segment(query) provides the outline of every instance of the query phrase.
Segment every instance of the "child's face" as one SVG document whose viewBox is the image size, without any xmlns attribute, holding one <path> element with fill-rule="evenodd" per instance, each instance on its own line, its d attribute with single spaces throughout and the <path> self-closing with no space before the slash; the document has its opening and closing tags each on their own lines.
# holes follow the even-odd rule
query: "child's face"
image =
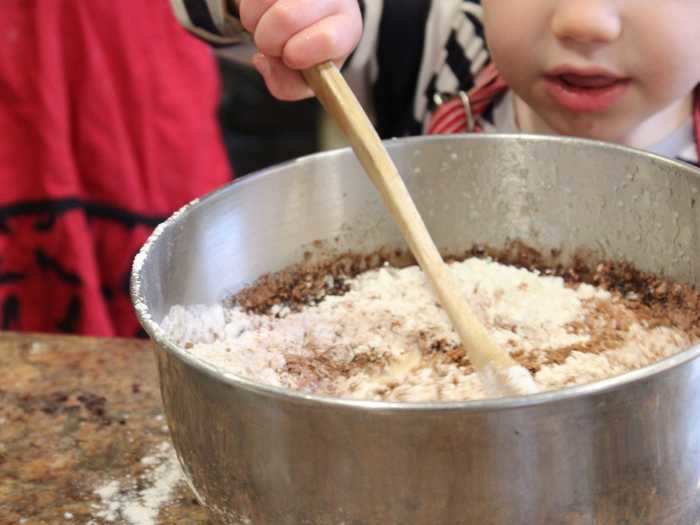
<svg viewBox="0 0 700 525">
<path fill-rule="evenodd" d="M 700 0 L 520 0 L 516 2 L 500 0 L 482 0 L 487 38 L 495 63 L 515 93 L 534 115 L 532 119 L 539 121 L 540 127 L 559 133 L 637 145 L 659 139 L 679 125 L 689 115 L 689 101 L 694 87 L 700 83 Z M 656 138 L 661 128 L 670 128 Z"/>
</svg>

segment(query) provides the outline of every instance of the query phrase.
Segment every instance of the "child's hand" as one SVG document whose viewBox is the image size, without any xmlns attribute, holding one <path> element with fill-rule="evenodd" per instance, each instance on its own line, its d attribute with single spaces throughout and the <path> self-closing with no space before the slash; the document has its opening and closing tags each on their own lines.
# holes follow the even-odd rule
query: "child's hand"
<svg viewBox="0 0 700 525">
<path fill-rule="evenodd" d="M 253 35 L 258 52 L 253 59 L 255 67 L 263 76 L 272 95 L 281 100 L 298 100 L 312 95 L 299 71 L 329 60 L 341 65 L 358 43 L 362 32 L 362 20 L 357 0 L 237 0 L 242 25 Z"/>
</svg>

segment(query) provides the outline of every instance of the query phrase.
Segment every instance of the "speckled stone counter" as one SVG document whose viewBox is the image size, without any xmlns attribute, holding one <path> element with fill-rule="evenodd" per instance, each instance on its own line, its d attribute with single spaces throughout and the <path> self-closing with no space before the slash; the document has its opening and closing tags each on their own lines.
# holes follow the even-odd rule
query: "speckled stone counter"
<svg viewBox="0 0 700 525">
<path fill-rule="evenodd" d="M 58 336 L 41 336 L 0 333 L 0 524 L 109 523 L 156 523 L 201 524 L 209 523 L 205 509 L 198 505 L 176 468 L 165 471 L 169 465 L 159 464 L 167 454 L 172 467 L 177 467 L 162 411 L 155 360 L 148 341 Z"/>
</svg>

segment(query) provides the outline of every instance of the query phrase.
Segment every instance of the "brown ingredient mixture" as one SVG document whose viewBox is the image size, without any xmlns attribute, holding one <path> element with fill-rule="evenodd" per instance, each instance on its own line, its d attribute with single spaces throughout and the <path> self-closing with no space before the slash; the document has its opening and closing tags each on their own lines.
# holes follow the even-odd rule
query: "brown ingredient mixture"
<svg viewBox="0 0 700 525">
<path fill-rule="evenodd" d="M 626 334 L 632 324 L 642 322 L 649 328 L 664 326 L 680 329 L 694 341 L 700 340 L 700 294 L 691 286 L 672 282 L 651 274 L 638 271 L 629 263 L 609 261 L 588 265 L 584 256 L 575 257 L 572 264 L 559 263 L 560 253 L 554 252 L 545 255 L 520 242 L 513 242 L 506 249 L 496 250 L 483 246 L 476 246 L 458 257 L 448 257 L 447 261 L 457 261 L 472 257 L 487 257 L 501 263 L 564 278 L 567 287 L 576 287 L 583 282 L 610 291 L 615 301 L 594 299 L 585 320 L 573 323 L 569 328 L 572 334 L 589 334 L 590 338 L 584 342 L 542 353 L 519 350 L 511 351 L 514 359 L 534 374 L 550 364 L 563 364 L 572 353 L 598 354 L 618 348 L 624 343 Z M 276 315 L 282 306 L 292 312 L 320 303 L 326 297 L 346 294 L 349 289 L 347 282 L 359 274 L 386 265 L 403 267 L 414 263 L 411 257 L 401 252 L 382 251 L 369 256 L 343 255 L 326 264 L 300 265 L 283 272 L 264 276 L 251 286 L 231 299 L 231 304 L 253 313 Z M 347 378 L 359 372 L 378 373 L 389 365 L 385 356 L 370 352 L 359 354 L 348 362 L 326 356 L 322 349 L 317 349 L 317 357 L 310 359 L 297 355 L 286 355 L 285 374 L 293 378 L 297 387 L 315 390 L 326 388 L 340 376 Z M 466 374 L 474 371 L 461 345 L 445 338 L 433 339 L 429 330 L 418 330 L 416 340 L 425 364 L 455 363 Z M 397 385 L 387 383 L 387 392 Z"/>
</svg>

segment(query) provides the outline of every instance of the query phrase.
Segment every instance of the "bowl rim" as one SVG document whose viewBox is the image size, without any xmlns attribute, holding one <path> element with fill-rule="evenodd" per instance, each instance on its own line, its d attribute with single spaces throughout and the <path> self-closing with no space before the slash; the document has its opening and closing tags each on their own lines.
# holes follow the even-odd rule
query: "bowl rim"
<svg viewBox="0 0 700 525">
<path fill-rule="evenodd" d="M 186 365 L 221 383 L 261 396 L 298 404 L 309 404 L 319 407 L 368 411 L 409 413 L 414 412 L 491 412 L 528 407 L 538 407 L 613 392 L 633 383 L 639 383 L 671 371 L 700 356 L 700 343 L 644 367 L 600 381 L 527 395 L 464 401 L 433 401 L 411 402 L 348 399 L 310 393 L 266 384 L 221 370 L 217 367 L 197 358 L 193 354 L 169 341 L 159 324 L 153 320 L 141 295 L 141 272 L 151 251 L 165 230 L 174 228 L 196 208 L 224 196 L 228 192 L 248 184 L 255 184 L 258 180 L 274 176 L 288 166 L 312 162 L 322 158 L 341 155 L 354 155 L 349 147 L 345 147 L 311 154 L 268 167 L 231 182 L 189 202 L 156 227 L 134 258 L 131 274 L 130 289 L 131 300 L 137 316 L 145 331 L 158 347 L 167 351 Z M 394 146 L 446 142 L 452 142 L 456 139 L 478 142 L 507 141 L 573 144 L 608 151 L 617 151 L 631 157 L 643 157 L 671 168 L 680 169 L 700 179 L 700 170 L 689 164 L 642 150 L 607 142 L 580 138 L 549 135 L 484 133 L 478 134 L 458 134 L 396 138 L 383 141 L 390 151 Z"/>
</svg>

